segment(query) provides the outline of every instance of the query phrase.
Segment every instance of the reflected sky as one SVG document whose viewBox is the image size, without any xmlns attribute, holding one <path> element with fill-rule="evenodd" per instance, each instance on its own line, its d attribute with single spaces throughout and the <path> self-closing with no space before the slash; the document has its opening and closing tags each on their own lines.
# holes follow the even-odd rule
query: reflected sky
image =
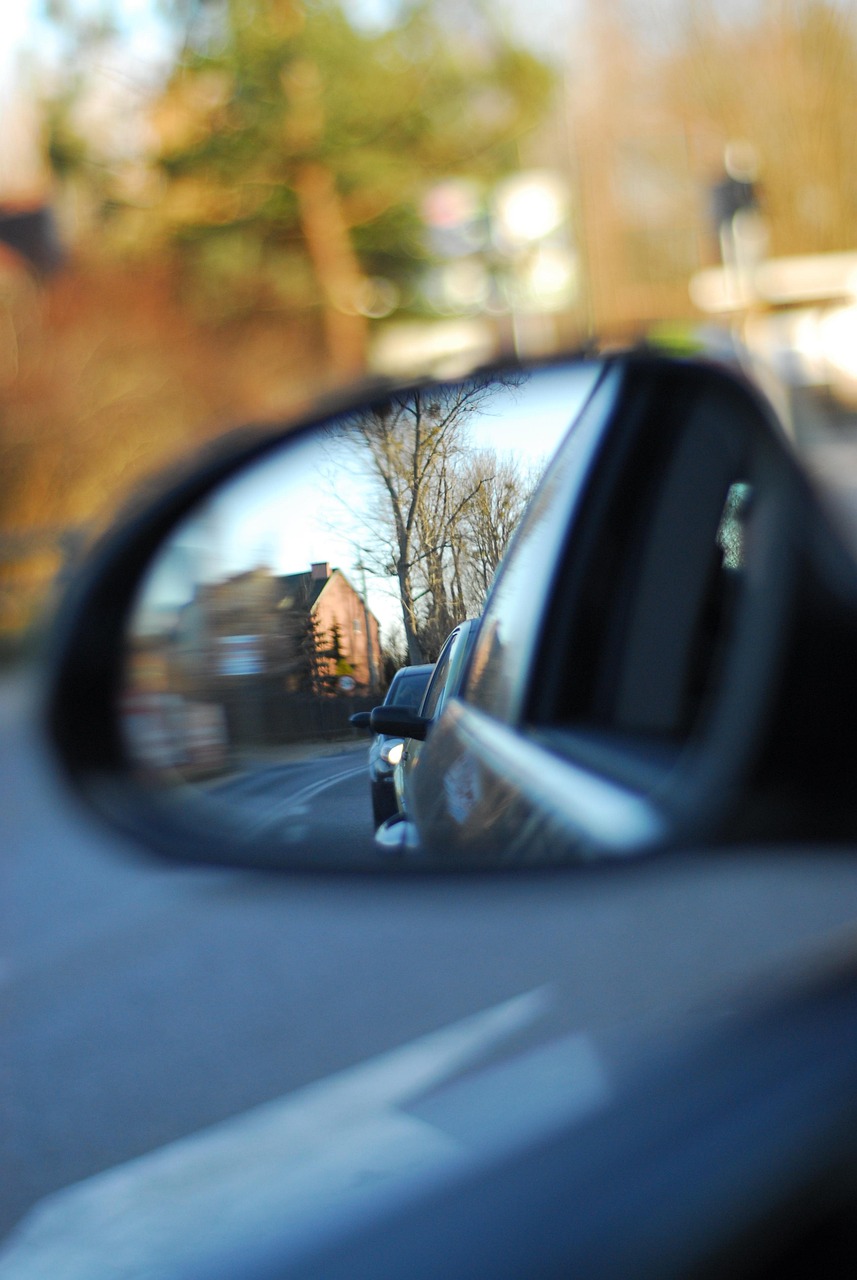
<svg viewBox="0 0 857 1280">
<path fill-rule="evenodd" d="M 181 526 L 152 569 L 141 596 L 136 625 L 143 632 L 157 631 L 170 624 L 170 614 L 193 597 L 197 583 L 217 580 L 260 567 L 281 575 L 307 571 L 313 563 L 324 562 L 342 570 L 357 589 L 363 591 L 362 551 L 377 533 L 378 517 L 372 509 L 371 488 L 353 445 L 318 432 L 287 443 L 283 449 L 230 482 Z M 598 376 L 598 366 L 592 364 L 536 371 L 520 387 L 498 387 L 481 413 L 470 422 L 467 435 L 472 446 L 514 456 L 524 471 L 542 470 L 578 413 Z M 388 640 L 397 629 L 400 610 L 394 579 L 365 574 L 367 601 Z"/>
</svg>

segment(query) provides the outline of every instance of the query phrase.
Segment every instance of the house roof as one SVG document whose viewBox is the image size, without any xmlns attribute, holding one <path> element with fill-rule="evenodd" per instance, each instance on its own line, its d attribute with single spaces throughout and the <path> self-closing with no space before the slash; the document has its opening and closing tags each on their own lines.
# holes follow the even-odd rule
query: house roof
<svg viewBox="0 0 857 1280">
<path fill-rule="evenodd" d="M 282 595 L 279 607 L 304 612 L 310 611 L 315 604 L 330 578 L 313 578 L 310 570 L 300 573 L 278 576 Z M 333 570 L 331 576 L 339 570 Z"/>
<path fill-rule="evenodd" d="M 340 577 L 358 599 L 361 597 L 344 573 L 339 568 L 333 568 L 327 578 L 314 578 L 310 571 L 299 573 L 279 576 L 281 595 L 279 608 L 292 611 L 311 612 L 329 582 L 336 576 Z M 379 627 L 378 621 L 373 612 L 368 610 L 369 614 Z"/>
</svg>

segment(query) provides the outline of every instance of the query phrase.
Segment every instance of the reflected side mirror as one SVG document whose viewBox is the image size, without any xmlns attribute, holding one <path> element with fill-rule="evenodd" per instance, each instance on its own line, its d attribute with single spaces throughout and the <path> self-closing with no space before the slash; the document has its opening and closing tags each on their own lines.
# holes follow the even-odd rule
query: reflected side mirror
<svg viewBox="0 0 857 1280">
<path fill-rule="evenodd" d="M 371 727 L 374 732 L 393 737 L 408 738 L 424 741 L 433 722 L 431 718 L 420 716 L 417 712 L 405 707 L 383 706 L 374 709 L 370 714 Z"/>
</svg>

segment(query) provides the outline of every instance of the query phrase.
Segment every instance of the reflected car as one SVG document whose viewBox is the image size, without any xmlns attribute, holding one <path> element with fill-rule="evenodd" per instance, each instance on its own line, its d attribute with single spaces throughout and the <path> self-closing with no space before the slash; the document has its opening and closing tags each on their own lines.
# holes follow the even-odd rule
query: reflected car
<svg viewBox="0 0 857 1280">
<path fill-rule="evenodd" d="M 400 736 L 375 733 L 369 749 L 369 773 L 372 813 L 375 829 L 398 812 L 393 773 L 402 756 L 404 741 Z M 421 664 L 400 668 L 394 675 L 382 705 L 400 710 L 416 711 L 420 706 L 435 664 Z M 370 712 L 362 712 L 350 717 L 350 723 L 356 728 L 370 728 Z"/>
<path fill-rule="evenodd" d="M 417 836 L 409 817 L 409 798 L 417 778 L 423 746 L 433 725 L 439 718 L 447 701 L 459 693 L 467 670 L 467 665 L 479 631 L 479 619 L 468 619 L 455 628 L 445 642 L 437 660 L 413 725 L 414 733 L 405 739 L 394 763 L 393 779 L 397 809 L 376 831 L 376 841 L 383 849 L 411 847 L 417 843 Z M 400 715 L 403 709 L 394 706 L 389 709 L 390 713 Z"/>
</svg>

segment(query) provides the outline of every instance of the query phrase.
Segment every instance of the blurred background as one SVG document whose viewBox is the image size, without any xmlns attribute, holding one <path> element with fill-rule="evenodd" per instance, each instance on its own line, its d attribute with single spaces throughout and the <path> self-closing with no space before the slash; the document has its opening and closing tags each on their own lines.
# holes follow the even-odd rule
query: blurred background
<svg viewBox="0 0 857 1280">
<path fill-rule="evenodd" d="M 535 6 L 522 0 L 50 0 L 20 0 L 0 15 L 0 617 L 0 652 L 9 659 L 28 649 L 75 558 L 141 478 L 236 423 L 282 418 L 328 390 L 371 373 L 455 372 L 509 350 L 528 356 L 598 342 L 652 341 L 683 351 L 748 352 L 754 368 L 800 432 L 852 420 L 857 391 L 857 12 L 847 0 L 560 0 Z"/>
</svg>

